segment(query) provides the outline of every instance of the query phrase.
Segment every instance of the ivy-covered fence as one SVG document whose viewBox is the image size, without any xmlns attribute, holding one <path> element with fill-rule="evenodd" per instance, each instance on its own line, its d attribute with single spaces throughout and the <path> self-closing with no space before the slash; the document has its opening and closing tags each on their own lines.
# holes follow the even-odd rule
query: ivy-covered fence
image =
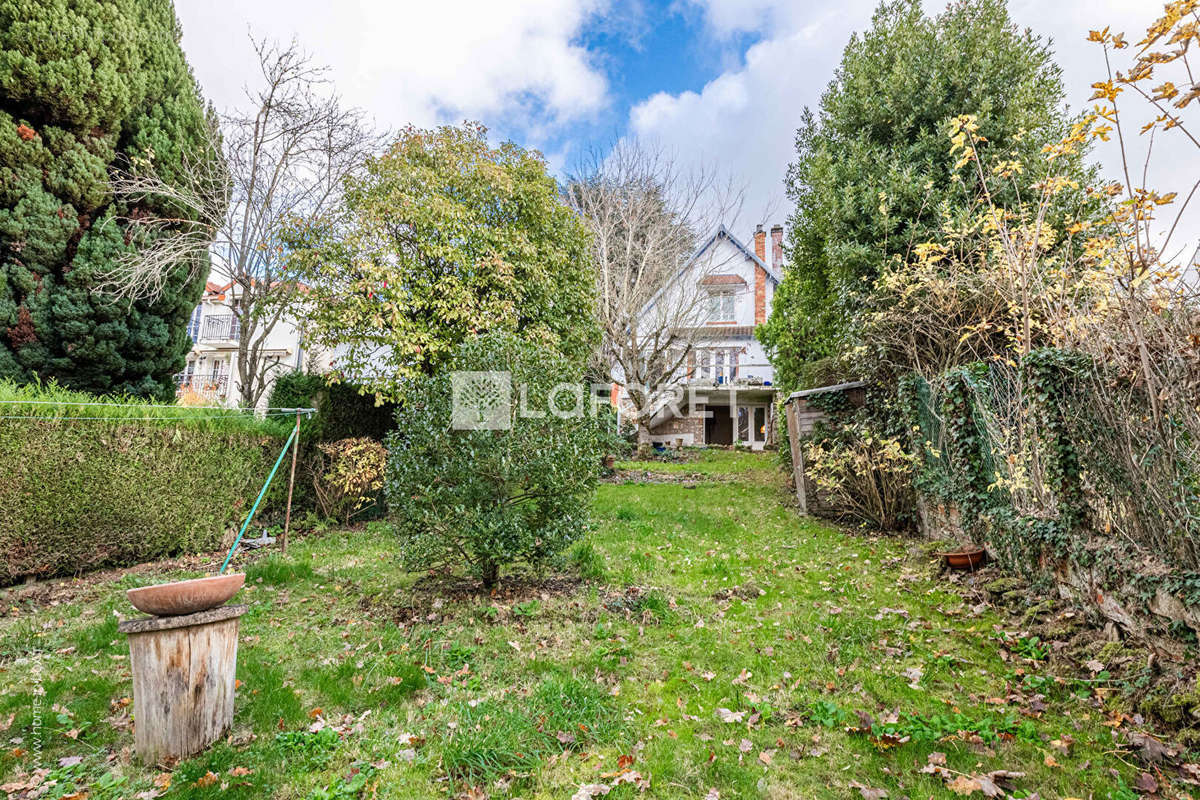
<svg viewBox="0 0 1200 800">
<path fill-rule="evenodd" d="M 127 565 L 162 557 L 217 548 L 225 534 L 248 510 L 282 444 L 286 423 L 274 426 L 234 412 L 127 403 L 88 406 L 99 399 L 51 388 L 17 387 L 0 382 L 0 517 L 0 586 L 27 578 L 72 574 L 99 567 Z M 279 481 L 268 501 L 281 499 L 287 485 Z"/>
<path fill-rule="evenodd" d="M 1138 627 L 1156 616 L 1200 631 L 1200 443 L 1191 440 L 1169 417 L 1153 418 L 1151 404 L 1138 387 L 1106 374 L 1079 353 L 1044 348 L 1030 354 L 1019 364 L 979 364 L 952 370 L 931 383 L 915 375 L 903 380 L 900 395 L 910 423 L 912 449 L 918 459 L 914 483 L 920 495 L 923 526 L 930 535 L 964 538 L 984 545 L 1010 570 L 1057 586 L 1127 627 Z"/>
</svg>

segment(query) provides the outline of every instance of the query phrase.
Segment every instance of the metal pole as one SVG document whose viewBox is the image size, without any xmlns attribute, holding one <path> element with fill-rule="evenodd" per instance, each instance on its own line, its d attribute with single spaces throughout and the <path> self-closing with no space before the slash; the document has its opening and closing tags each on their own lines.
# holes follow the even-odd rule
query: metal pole
<svg viewBox="0 0 1200 800">
<path fill-rule="evenodd" d="M 286 554 L 288 532 L 289 532 L 297 457 L 298 453 L 301 417 L 301 411 L 297 409 L 292 456 L 292 460 L 289 481 L 287 504 L 285 514 L 285 524 L 281 540 L 281 551 Z"/>
</svg>

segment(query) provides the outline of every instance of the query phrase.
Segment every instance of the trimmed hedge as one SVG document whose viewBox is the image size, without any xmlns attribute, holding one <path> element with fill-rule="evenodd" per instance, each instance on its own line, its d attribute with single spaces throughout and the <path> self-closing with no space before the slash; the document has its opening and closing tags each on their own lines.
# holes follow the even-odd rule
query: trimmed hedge
<svg viewBox="0 0 1200 800">
<path fill-rule="evenodd" d="M 0 482 L 0 584 L 12 583 L 26 576 L 50 577 L 106 566 L 123 566 L 182 553 L 216 549 L 225 531 L 246 513 L 282 444 L 279 425 L 259 423 L 243 414 L 140 405 L 131 401 L 117 407 L 40 404 L 0 405 Z M 102 399 L 51 388 L 27 387 L 19 389 L 0 382 L 0 400 L 76 402 Z"/>
</svg>

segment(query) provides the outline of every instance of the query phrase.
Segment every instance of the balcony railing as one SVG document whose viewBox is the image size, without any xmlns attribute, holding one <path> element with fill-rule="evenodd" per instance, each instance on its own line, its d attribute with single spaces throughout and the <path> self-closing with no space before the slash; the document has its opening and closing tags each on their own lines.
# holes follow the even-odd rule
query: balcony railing
<svg viewBox="0 0 1200 800">
<path fill-rule="evenodd" d="M 741 363 L 734 365 L 693 365 L 689 374 L 684 369 L 679 376 L 680 382 L 685 384 L 722 386 L 727 385 L 747 386 L 770 384 L 773 379 L 773 368 L 768 364 L 754 364 Z"/>
<path fill-rule="evenodd" d="M 228 375 L 211 375 L 178 373 L 175 377 L 177 388 L 177 397 L 189 393 L 194 394 L 206 399 L 222 399 L 226 397 L 228 386 Z"/>
<path fill-rule="evenodd" d="M 222 314 L 205 317 L 202 323 L 199 337 L 200 341 L 235 342 L 239 340 L 240 334 L 240 326 L 238 318 L 232 314 Z"/>
</svg>

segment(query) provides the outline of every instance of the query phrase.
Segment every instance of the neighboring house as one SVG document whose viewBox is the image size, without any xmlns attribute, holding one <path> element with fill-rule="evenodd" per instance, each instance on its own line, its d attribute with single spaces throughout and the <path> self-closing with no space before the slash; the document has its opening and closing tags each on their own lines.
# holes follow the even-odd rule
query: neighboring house
<svg viewBox="0 0 1200 800">
<path fill-rule="evenodd" d="M 239 400 L 238 373 L 238 350 L 240 335 L 238 320 L 231 307 L 240 290 L 236 283 L 221 285 L 208 281 L 200 303 L 195 309 L 188 325 L 188 332 L 193 344 L 183 371 L 176 376 L 180 399 L 187 402 L 236 406 Z M 305 356 L 299 331 L 295 323 L 285 317 L 279 321 L 269 335 L 263 354 L 265 361 L 279 365 L 271 370 L 272 376 L 304 367 Z M 260 409 L 266 406 L 271 392 L 268 388 L 259 404 Z"/>
<path fill-rule="evenodd" d="M 775 443 L 774 373 L 762 344 L 756 339 L 756 329 L 769 319 L 774 293 L 782 279 L 782 226 L 771 227 L 771 256 L 767 258 L 767 234 L 759 224 L 753 236 L 753 250 L 747 247 L 722 225 L 706 240 L 656 302 L 670 302 L 670 297 L 695 296 L 696 287 L 701 292 L 702 306 L 695 318 L 699 326 L 682 337 L 693 346 L 677 379 L 684 396 L 683 403 L 662 405 L 651 419 L 651 441 L 689 445 L 747 445 L 756 450 Z"/>
</svg>

